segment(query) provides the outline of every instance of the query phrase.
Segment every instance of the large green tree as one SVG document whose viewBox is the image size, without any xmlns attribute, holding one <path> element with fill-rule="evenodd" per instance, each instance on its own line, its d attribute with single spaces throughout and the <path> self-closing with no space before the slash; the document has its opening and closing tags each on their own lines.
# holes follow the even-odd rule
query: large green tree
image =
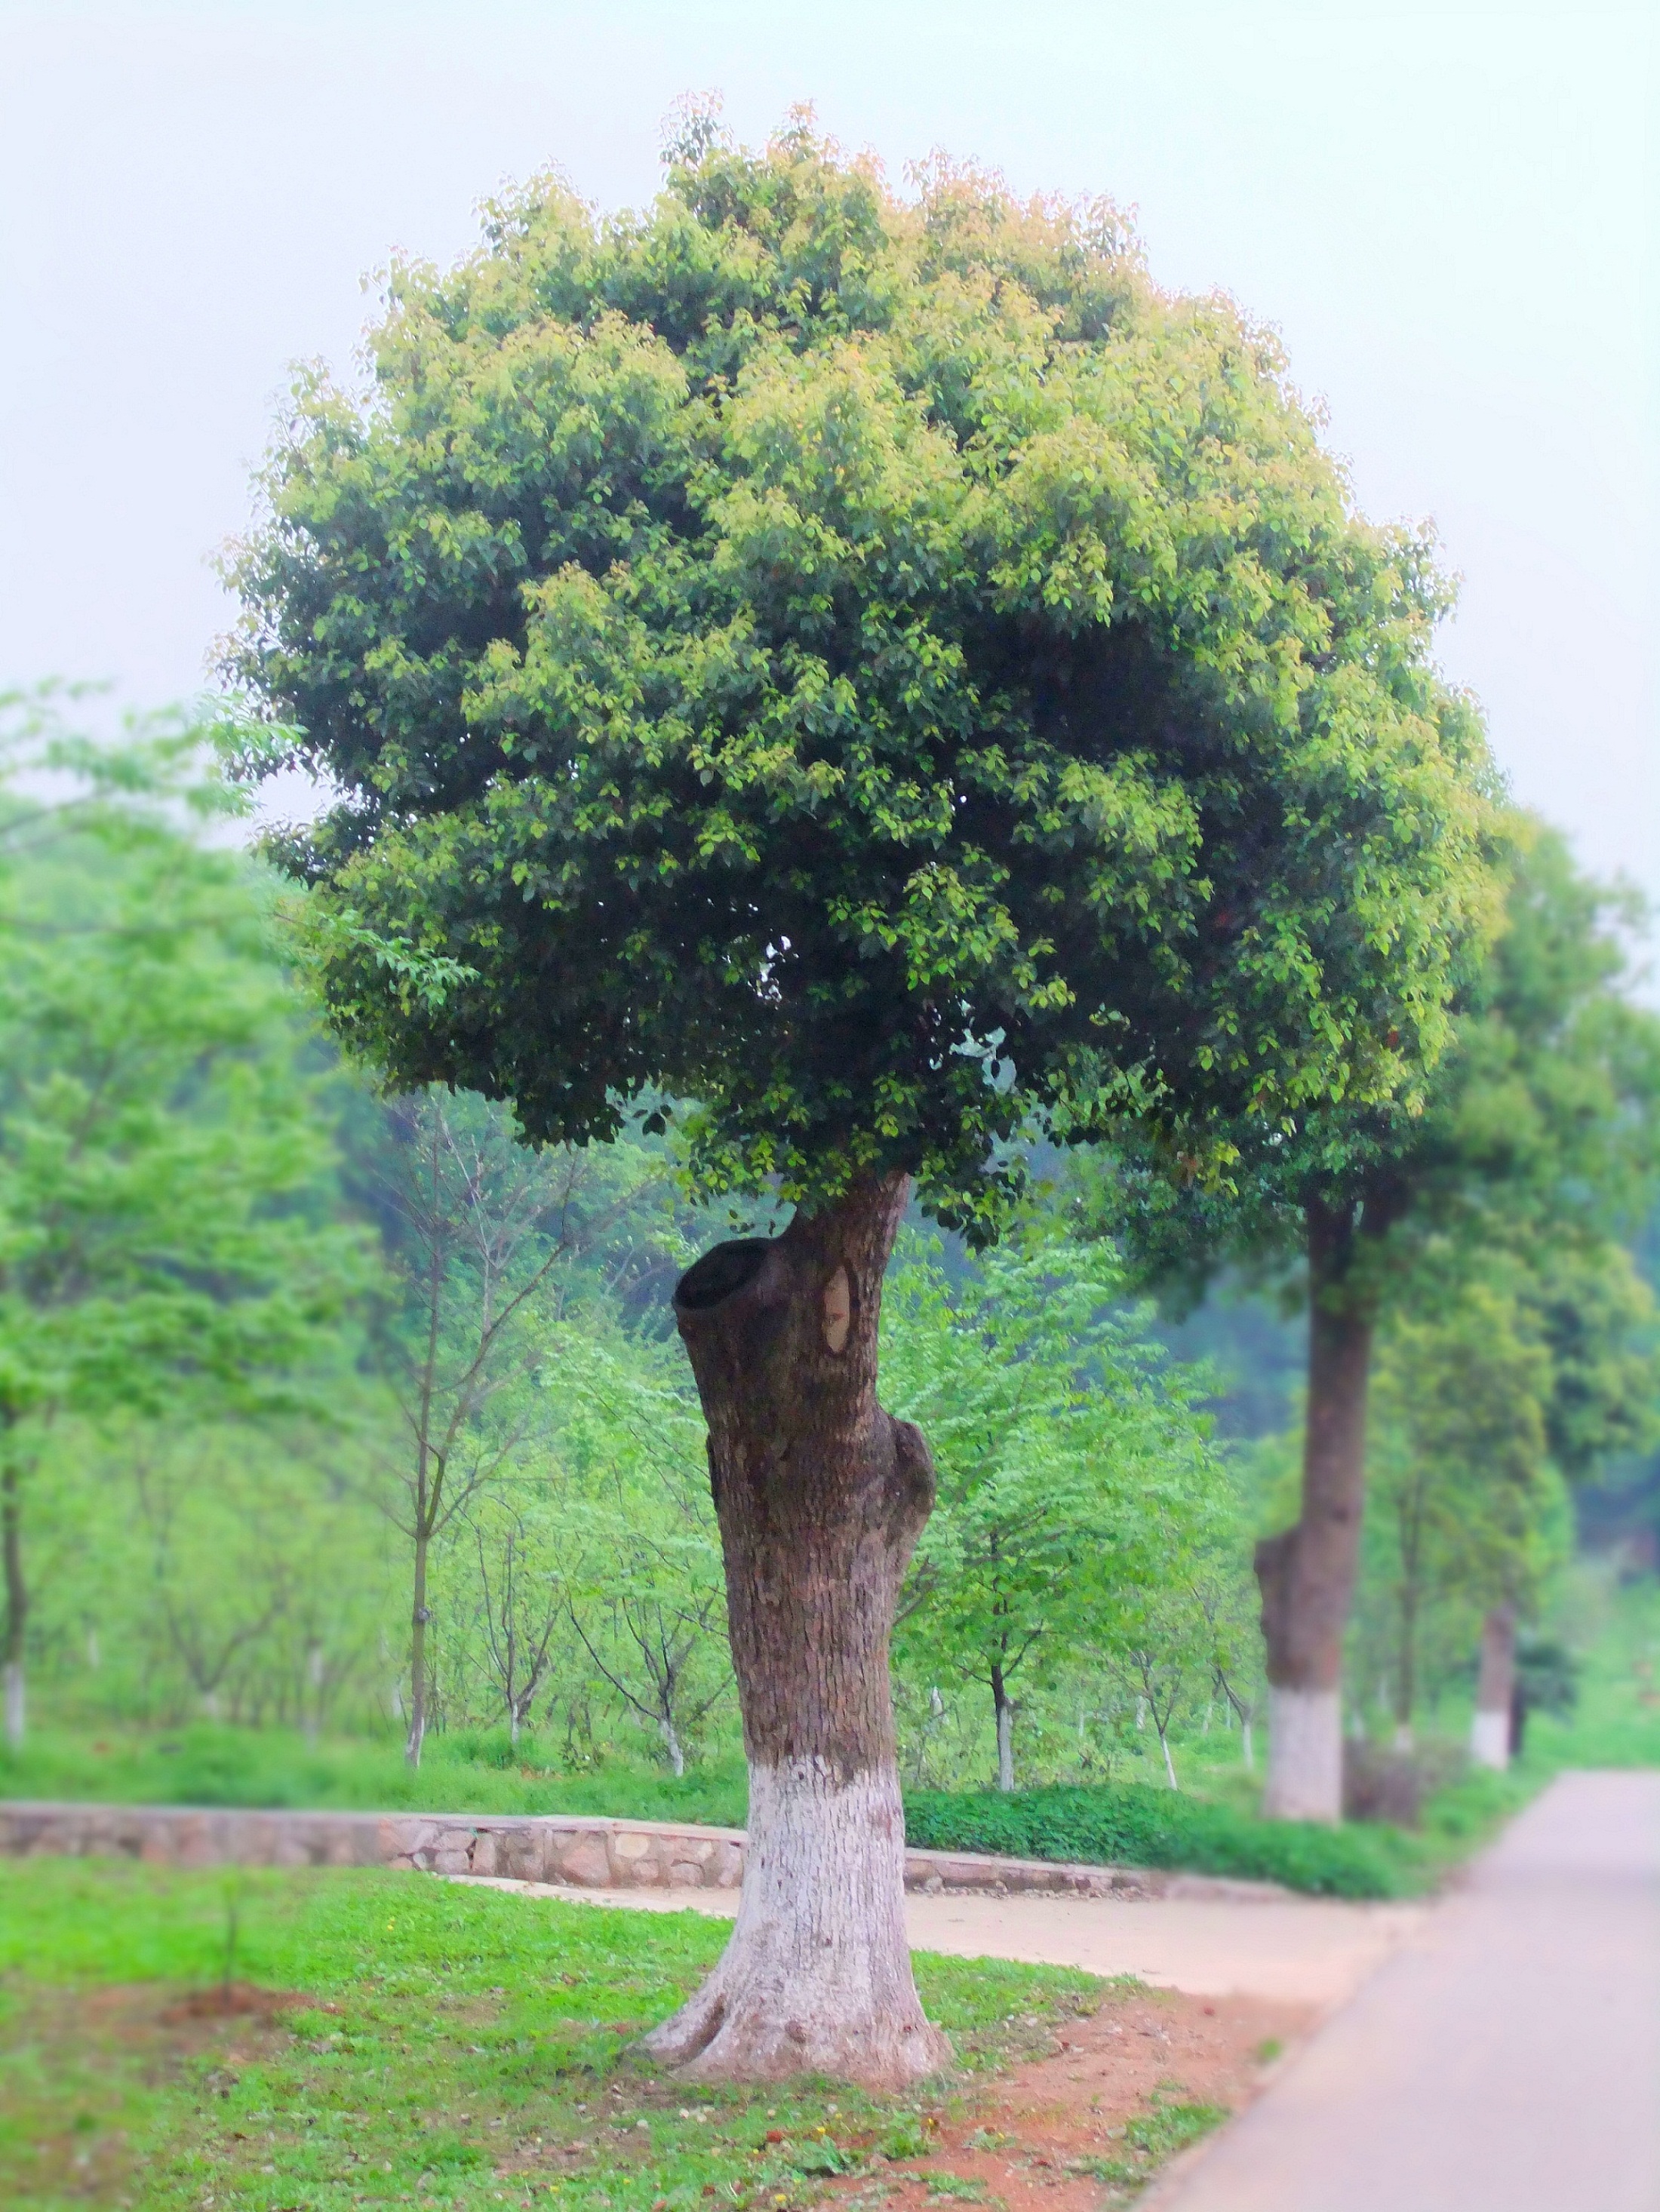
<svg viewBox="0 0 1660 2212">
<path fill-rule="evenodd" d="M 946 2050 L 915 1999 L 902 1920 L 903 1832 L 886 1667 L 894 1600 L 935 1487 L 925 1440 L 877 1404 L 876 1333 L 884 1268 L 912 1184 L 935 1217 L 990 1240 L 1020 1182 L 1018 1137 L 1064 1109 L 1069 1136 L 1097 1133 L 1113 1111 L 1392 1095 L 1442 1040 L 1447 947 L 1480 890 L 1472 715 L 1436 684 L 1426 653 L 1440 591 L 1420 546 L 1365 526 L 1290 388 L 1275 342 L 1225 302 L 1160 293 L 1110 208 L 1013 201 L 996 180 L 936 166 L 909 201 L 795 121 L 759 156 L 693 119 L 653 209 L 603 221 L 550 177 L 489 205 L 482 246 L 448 273 L 409 264 L 393 272 L 366 403 L 312 374 L 299 382 L 236 574 L 247 617 L 235 668 L 299 733 L 270 749 L 329 778 L 338 803 L 286 852 L 312 888 L 309 931 L 324 999 L 340 1032 L 402 1083 L 444 1079 L 511 1099 L 532 1139 L 609 1136 L 640 1093 L 696 1102 L 681 1118 L 690 1170 L 705 1192 L 769 1190 L 797 1210 L 782 1234 L 720 1245 L 680 1280 L 675 1310 L 703 1401 L 751 1779 L 751 1850 L 739 1920 L 721 1966 L 651 2047 L 700 2077 L 823 2070 L 894 2082 L 934 2069 Z"/>
</svg>

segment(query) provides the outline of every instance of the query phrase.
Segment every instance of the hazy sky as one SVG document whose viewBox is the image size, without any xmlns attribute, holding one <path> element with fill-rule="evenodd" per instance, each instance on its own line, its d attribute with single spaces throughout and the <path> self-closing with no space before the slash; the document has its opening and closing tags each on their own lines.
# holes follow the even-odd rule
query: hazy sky
<svg viewBox="0 0 1660 2212">
<path fill-rule="evenodd" d="M 1298 383 L 1329 406 L 1329 437 L 1375 517 L 1433 516 L 1464 593 L 1442 646 L 1448 671 L 1479 692 L 1517 794 L 1569 828 L 1588 864 L 1637 876 L 1660 898 L 1660 696 L 1653 617 L 1660 577 L 1657 11 L 1651 7 L 1226 0 L 1226 4 L 982 4 L 982 0 L 589 1 L 589 5 L 221 0 L 210 7 L 0 3 L 0 684 L 54 674 L 114 679 L 123 699 L 154 704 L 198 688 L 212 639 L 229 621 L 210 557 L 249 514 L 249 483 L 293 358 L 348 362 L 369 306 L 360 281 L 398 248 L 445 260 L 470 243 L 475 202 L 499 182 L 553 162 L 602 204 L 636 203 L 655 189 L 661 117 L 681 92 L 720 89 L 739 134 L 756 141 L 802 99 L 844 143 L 872 145 L 894 170 L 936 146 L 1003 169 L 1014 186 L 1106 194 L 1136 210 L 1156 277 L 1182 289 L 1224 288 L 1282 331 Z"/>
</svg>

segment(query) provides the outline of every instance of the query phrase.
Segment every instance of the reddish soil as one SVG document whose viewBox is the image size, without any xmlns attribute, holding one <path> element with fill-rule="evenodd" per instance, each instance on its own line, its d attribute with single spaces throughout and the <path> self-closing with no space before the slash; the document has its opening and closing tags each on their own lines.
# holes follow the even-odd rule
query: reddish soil
<svg viewBox="0 0 1660 2212">
<path fill-rule="evenodd" d="M 941 2113 L 929 2155 L 900 2160 L 876 2184 L 867 2177 L 837 2188 L 836 2196 L 873 2208 L 885 2202 L 903 2211 L 954 2197 L 949 2178 L 979 2185 L 974 2193 L 985 2204 L 996 2200 L 1013 2212 L 1099 2212 L 1102 2205 L 1129 2203 L 1158 2168 L 1125 2136 L 1125 2124 L 1143 2121 L 1160 2107 L 1199 2104 L 1235 2112 L 1250 2100 L 1280 2052 L 1310 2030 L 1317 2016 L 1314 2008 L 1241 1996 L 1206 1998 L 1150 1989 L 1125 1998 L 1110 1994 L 1096 2014 L 1067 2024 L 1054 2055 L 1014 2066 L 968 2099 L 962 2117 Z"/>
</svg>

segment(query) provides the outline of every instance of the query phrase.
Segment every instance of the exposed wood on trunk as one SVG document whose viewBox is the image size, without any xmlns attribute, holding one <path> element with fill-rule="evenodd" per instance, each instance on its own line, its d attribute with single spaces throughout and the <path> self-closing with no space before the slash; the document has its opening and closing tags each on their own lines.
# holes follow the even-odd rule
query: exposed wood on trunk
<svg viewBox="0 0 1660 2212">
<path fill-rule="evenodd" d="M 731 1639 L 751 1774 L 749 1854 L 739 1917 L 723 1959 L 692 2001 L 647 2040 L 651 2055 L 697 2079 L 763 2079 L 815 2071 L 891 2087 L 937 2070 L 950 2053 L 946 2038 L 925 2021 L 912 1979 L 903 1909 L 903 1832 L 888 1677 L 889 1639 L 900 1581 L 933 1501 L 933 1463 L 921 1434 L 877 1405 L 876 1343 L 882 1279 L 909 1190 L 903 1176 L 859 1182 L 834 1206 L 795 1218 L 778 1240 L 744 1240 L 714 1248 L 681 1279 L 675 1307 L 708 1424 L 711 1485 L 722 1538 Z"/>
<path fill-rule="evenodd" d="M 1341 1720 L 1339 1697 L 1343 1638 L 1356 1583 L 1364 1501 L 1365 1404 L 1373 1331 L 1373 1292 L 1357 1264 L 1367 1231 L 1354 1208 L 1314 1200 L 1307 1207 L 1309 1259 L 1309 1375 L 1300 1516 L 1294 1527 L 1258 1544 L 1256 1558 L 1271 1699 L 1271 1729 L 1264 1809 L 1270 1816 L 1335 1820 L 1341 1817 Z M 1317 1740 L 1328 1728 L 1333 1738 L 1329 1747 Z"/>
</svg>

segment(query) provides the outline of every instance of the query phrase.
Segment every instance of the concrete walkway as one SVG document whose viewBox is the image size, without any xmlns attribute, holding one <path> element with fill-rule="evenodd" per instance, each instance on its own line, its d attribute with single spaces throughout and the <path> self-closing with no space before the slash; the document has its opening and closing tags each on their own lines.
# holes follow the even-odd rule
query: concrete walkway
<svg viewBox="0 0 1660 2212">
<path fill-rule="evenodd" d="M 1142 2205 L 1163 2212 L 1656 2212 L 1660 2206 L 1660 1773 L 1581 1773 L 1561 1778 L 1475 1866 L 1467 1887 L 1444 1904 L 1319 2033 L 1258 2102 Z"/>
<path fill-rule="evenodd" d="M 1332 1900 L 1273 1897 L 1244 1900 L 1171 1898 L 1135 1899 L 1045 1895 L 930 1894 L 911 1891 L 904 1901 L 912 1948 L 952 1954 L 1073 1966 L 1103 1976 L 1130 1973 L 1147 1982 L 1205 1996 L 1243 1993 L 1328 2008 L 1347 1999 L 1385 1956 L 1421 1929 L 1430 1909 L 1417 1905 L 1357 1905 Z M 707 1891 L 584 1890 L 480 1877 L 452 1877 L 568 1902 L 730 1917 L 736 1908 L 736 1893 Z"/>
</svg>

